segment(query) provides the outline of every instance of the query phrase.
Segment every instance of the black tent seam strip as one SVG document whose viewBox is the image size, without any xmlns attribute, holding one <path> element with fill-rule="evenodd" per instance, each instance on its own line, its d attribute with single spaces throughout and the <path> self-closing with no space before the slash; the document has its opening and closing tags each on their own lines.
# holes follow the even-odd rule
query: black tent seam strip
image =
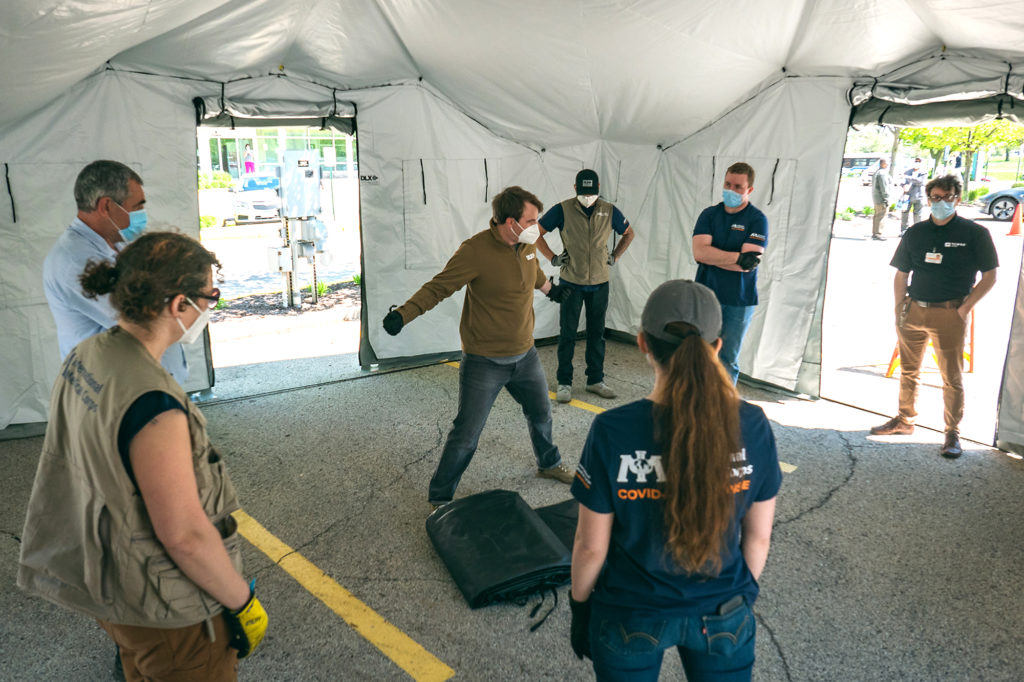
<svg viewBox="0 0 1024 682">
<path fill-rule="evenodd" d="M 716 161 L 717 157 L 713 155 L 712 157 L 711 180 L 711 200 L 714 201 L 715 196 L 714 192 L 715 188 Z"/>
<path fill-rule="evenodd" d="M 770 196 L 768 201 L 768 205 L 771 205 L 774 197 L 775 183 L 777 170 L 781 159 L 777 157 L 772 173 L 771 180 L 771 187 Z"/>
<path fill-rule="evenodd" d="M 485 184 L 484 203 L 488 203 L 487 202 L 489 194 L 489 179 L 487 159 L 485 157 L 483 160 L 485 180 Z"/>
<path fill-rule="evenodd" d="M 421 186 L 423 198 L 423 204 L 426 205 L 427 203 L 427 198 L 425 184 L 425 174 L 423 160 L 421 157 L 419 161 L 421 173 Z"/>
<path fill-rule="evenodd" d="M 6 186 L 10 200 L 12 217 L 12 222 L 17 223 L 17 219 L 15 203 L 11 186 L 9 175 L 9 164 L 4 161 L 4 171 Z"/>
</svg>

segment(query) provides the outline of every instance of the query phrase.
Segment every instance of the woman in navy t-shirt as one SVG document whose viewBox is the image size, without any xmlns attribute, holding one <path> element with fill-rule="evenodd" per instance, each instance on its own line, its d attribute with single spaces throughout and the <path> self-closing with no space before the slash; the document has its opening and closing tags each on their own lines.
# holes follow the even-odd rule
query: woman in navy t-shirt
<svg viewBox="0 0 1024 682">
<path fill-rule="evenodd" d="M 603 413 L 593 421 L 571 491 L 581 505 L 572 559 L 572 646 L 578 656 L 591 655 L 598 680 L 657 680 L 664 649 L 677 646 L 688 680 L 749 680 L 754 660 L 755 622 L 751 607 L 758 594 L 757 580 L 766 562 L 781 471 L 769 422 L 760 408 L 742 401 L 717 358 L 721 320 L 720 306 L 710 289 L 694 282 L 673 279 L 654 290 L 644 307 L 638 345 L 654 369 L 655 385 L 649 397 Z"/>
</svg>

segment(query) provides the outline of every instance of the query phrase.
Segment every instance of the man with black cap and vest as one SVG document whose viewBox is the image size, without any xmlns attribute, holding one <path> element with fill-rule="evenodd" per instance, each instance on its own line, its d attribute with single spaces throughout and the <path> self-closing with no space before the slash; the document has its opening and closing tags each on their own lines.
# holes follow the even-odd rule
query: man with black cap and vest
<svg viewBox="0 0 1024 682">
<path fill-rule="evenodd" d="M 568 288 L 569 293 L 561 304 L 556 398 L 559 403 L 568 403 L 572 398 L 573 355 L 581 310 L 586 305 L 586 390 L 603 398 L 614 398 L 617 394 L 604 383 L 604 339 L 605 317 L 608 305 L 610 269 L 625 252 L 635 236 L 632 226 L 619 209 L 599 197 L 599 179 L 595 170 L 583 169 L 575 176 L 575 196 L 553 206 L 538 222 L 543 233 L 536 243 L 538 250 L 556 266 L 560 266 L 560 284 Z M 557 257 L 546 243 L 543 235 L 559 228 L 564 249 Z M 613 232 L 621 237 L 610 251 L 607 245 Z"/>
</svg>

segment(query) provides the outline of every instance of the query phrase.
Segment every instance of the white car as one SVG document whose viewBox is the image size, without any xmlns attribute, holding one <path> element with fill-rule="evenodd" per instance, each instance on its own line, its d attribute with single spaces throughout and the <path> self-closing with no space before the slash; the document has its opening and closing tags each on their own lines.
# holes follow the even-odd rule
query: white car
<svg viewBox="0 0 1024 682">
<path fill-rule="evenodd" d="M 234 223 L 269 221 L 279 220 L 281 216 L 281 199 L 278 193 L 280 182 L 276 176 L 270 175 L 250 175 L 242 178 L 237 185 L 233 206 Z"/>
</svg>

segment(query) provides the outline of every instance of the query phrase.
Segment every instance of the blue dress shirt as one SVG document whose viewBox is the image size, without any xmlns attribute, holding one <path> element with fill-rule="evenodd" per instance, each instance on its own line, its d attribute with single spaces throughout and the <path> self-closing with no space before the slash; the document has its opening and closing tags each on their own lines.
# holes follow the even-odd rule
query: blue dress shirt
<svg viewBox="0 0 1024 682">
<path fill-rule="evenodd" d="M 117 313 L 109 301 L 109 296 L 100 296 L 95 299 L 88 299 L 82 291 L 79 278 L 89 260 L 114 260 L 117 254 L 100 235 L 76 217 L 57 241 L 46 257 L 43 268 L 43 285 L 44 293 L 56 323 L 61 360 L 81 341 L 117 324 Z M 178 344 L 173 344 L 164 354 L 161 361 L 165 369 L 183 386 L 188 377 L 188 367 L 183 348 Z"/>
</svg>

